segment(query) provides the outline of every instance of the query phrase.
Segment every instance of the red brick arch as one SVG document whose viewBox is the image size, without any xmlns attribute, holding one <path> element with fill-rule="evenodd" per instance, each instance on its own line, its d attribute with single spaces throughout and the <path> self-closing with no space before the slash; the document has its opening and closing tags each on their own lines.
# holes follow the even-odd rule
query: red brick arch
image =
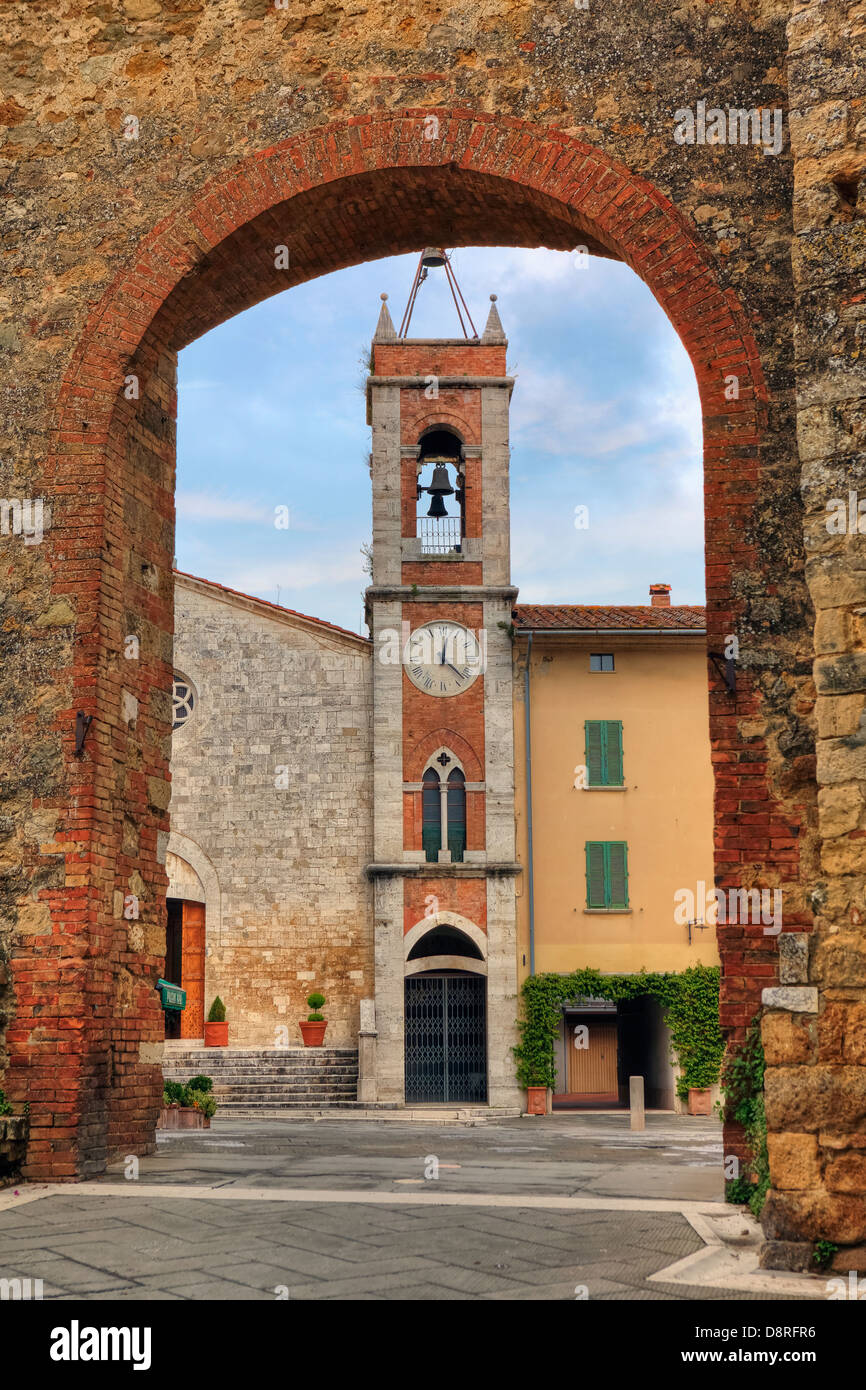
<svg viewBox="0 0 866 1390">
<path fill-rule="evenodd" d="M 456 731 L 449 728 L 444 727 L 427 734 L 415 744 L 406 757 L 405 762 L 407 780 L 420 781 L 424 769 L 429 759 L 436 750 L 444 746 L 450 749 L 462 762 L 467 781 L 482 781 L 484 777 L 484 770 L 479 756 L 466 739 Z"/>
<path fill-rule="evenodd" d="M 425 434 L 439 428 L 451 430 L 456 436 L 462 445 L 471 445 L 478 442 L 470 438 L 470 432 L 465 419 L 453 412 L 440 410 L 429 411 L 414 418 L 412 422 L 413 429 L 419 442 Z"/>
<path fill-rule="evenodd" d="M 157 833 L 166 831 L 172 586 L 174 419 L 174 353 L 198 335 L 273 294 L 337 268 L 429 244 L 575 247 L 624 260 L 647 283 L 679 334 L 696 372 L 704 419 L 709 628 L 711 644 L 737 629 L 732 571 L 755 563 L 742 527 L 755 495 L 766 389 L 747 317 L 692 227 L 657 189 L 600 151 L 560 131 L 490 114 L 438 110 L 440 139 L 424 139 L 426 109 L 348 118 L 261 150 L 207 184 L 145 237 L 93 309 L 59 390 L 54 451 L 45 473 L 54 504 L 51 540 L 55 588 L 75 612 L 75 666 L 68 675 L 73 698 L 56 725 L 66 754 L 68 795 L 63 828 L 66 882 L 38 893 L 51 910 L 51 932 L 30 935 L 15 964 L 16 1017 L 9 1033 L 11 1095 L 32 1098 L 30 1176 L 60 1176 L 98 1169 L 106 1153 L 134 1151 L 149 1141 L 163 1083 L 151 1051 L 161 1032 L 152 980 L 158 972 L 165 875 L 157 851 Z M 724 698 L 711 690 L 711 727 L 728 788 L 717 826 L 718 868 L 732 872 L 745 859 L 772 883 L 771 827 L 762 843 L 741 840 L 736 820 L 737 730 Z M 117 892 L 140 878 L 143 938 L 116 914 Z M 76 759 L 73 743 L 75 709 L 94 715 L 84 755 Z M 123 640 L 129 631 L 141 635 L 141 660 L 123 661 Z M 139 700 L 136 721 L 124 717 L 123 691 Z M 739 377 L 738 400 L 725 400 L 725 376 Z M 289 247 L 289 270 L 276 269 L 276 246 Z M 127 399 L 123 387 L 130 376 L 140 383 L 139 398 Z M 755 773 L 755 741 L 749 748 L 750 772 Z M 65 1004 L 45 1010 L 50 993 Z"/>
</svg>

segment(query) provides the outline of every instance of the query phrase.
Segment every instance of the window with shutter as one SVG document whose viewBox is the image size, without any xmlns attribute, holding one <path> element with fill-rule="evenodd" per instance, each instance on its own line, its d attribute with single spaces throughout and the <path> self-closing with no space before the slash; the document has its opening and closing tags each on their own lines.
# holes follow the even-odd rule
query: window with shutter
<svg viewBox="0 0 866 1390">
<path fill-rule="evenodd" d="M 422 845 L 427 862 L 437 862 L 442 843 L 440 778 L 434 769 L 428 769 L 423 775 L 422 806 Z"/>
<path fill-rule="evenodd" d="M 587 908 L 624 909 L 628 907 L 627 843 L 623 842 L 586 842 Z"/>
<path fill-rule="evenodd" d="M 604 722 L 605 762 L 605 785 L 616 786 L 622 785 L 623 779 L 622 734 L 622 726 L 621 721 L 608 720 Z"/>
<path fill-rule="evenodd" d="M 586 853 L 587 907 L 605 907 L 606 903 L 605 845 L 601 842 L 586 842 Z"/>
<path fill-rule="evenodd" d="M 608 901 L 607 905 L 612 908 L 624 908 L 628 906 L 627 859 L 627 845 L 623 842 L 612 842 L 607 845 L 608 857 L 608 871 L 607 875 Z"/>
<path fill-rule="evenodd" d="M 622 733 L 622 721 L 600 720 L 586 720 L 585 725 L 585 751 L 588 786 L 621 786 L 623 782 Z"/>
<path fill-rule="evenodd" d="M 603 722 L 594 720 L 586 720 L 585 725 L 585 751 L 588 786 L 604 785 Z"/>
<path fill-rule="evenodd" d="M 453 769 L 448 777 L 447 792 L 448 850 L 450 850 L 452 862 L 463 862 L 466 841 L 466 798 L 464 774 L 458 769 Z"/>
</svg>

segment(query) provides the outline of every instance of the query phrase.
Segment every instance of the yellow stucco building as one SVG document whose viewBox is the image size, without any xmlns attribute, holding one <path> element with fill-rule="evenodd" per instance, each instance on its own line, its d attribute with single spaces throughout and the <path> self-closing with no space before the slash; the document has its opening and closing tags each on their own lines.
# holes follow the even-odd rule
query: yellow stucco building
<svg viewBox="0 0 866 1390">
<path fill-rule="evenodd" d="M 713 788 L 708 727 L 705 613 L 700 606 L 672 606 L 667 585 L 652 585 L 648 605 L 624 607 L 518 605 L 515 610 L 515 767 L 518 858 L 523 867 L 518 894 L 518 976 L 591 967 L 608 974 L 682 970 L 694 964 L 718 965 L 715 931 L 705 927 L 703 888 L 713 887 Z M 629 1074 L 644 1075 L 647 1105 L 668 1108 L 675 1106 L 675 1073 L 659 1004 L 647 997 L 616 1005 L 588 999 L 564 1013 L 556 1050 L 558 1074 L 554 1105 L 617 1104 L 627 1098 Z M 694 909 L 683 908 L 683 889 L 694 893 Z"/>
</svg>

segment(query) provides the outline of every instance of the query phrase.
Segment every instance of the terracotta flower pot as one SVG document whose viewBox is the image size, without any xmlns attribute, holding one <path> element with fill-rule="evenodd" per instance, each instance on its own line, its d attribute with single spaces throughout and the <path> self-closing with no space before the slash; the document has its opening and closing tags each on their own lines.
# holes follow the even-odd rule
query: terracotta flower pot
<svg viewBox="0 0 866 1390">
<path fill-rule="evenodd" d="M 711 1088 L 688 1088 L 688 1114 L 694 1116 L 708 1116 L 712 1114 L 711 1101 Z"/>
<path fill-rule="evenodd" d="M 186 1107 L 180 1109 L 178 1117 L 179 1123 L 179 1128 L 201 1129 L 205 1127 L 205 1116 L 199 1111 L 191 1107 Z"/>
<path fill-rule="evenodd" d="M 299 1022 L 299 1026 L 301 1030 L 305 1046 L 309 1047 L 322 1046 L 327 1026 L 327 1019 L 320 1022 L 313 1022 L 304 1020 Z"/>
<path fill-rule="evenodd" d="M 204 1022 L 204 1047 L 228 1046 L 228 1032 L 229 1026 L 227 1021 L 223 1022 Z"/>
<path fill-rule="evenodd" d="M 547 1086 L 529 1086 L 527 1089 L 527 1113 L 531 1115 L 545 1115 L 547 1112 Z"/>
</svg>

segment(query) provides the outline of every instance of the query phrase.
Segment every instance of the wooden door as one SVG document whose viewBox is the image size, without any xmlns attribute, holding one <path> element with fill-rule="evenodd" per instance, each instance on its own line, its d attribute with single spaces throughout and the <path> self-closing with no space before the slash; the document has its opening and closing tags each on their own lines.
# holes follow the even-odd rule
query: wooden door
<svg viewBox="0 0 866 1390">
<path fill-rule="evenodd" d="M 202 1039 L 204 1029 L 205 904 L 184 900 L 183 905 L 182 938 L 182 986 L 187 992 L 186 1007 L 181 1014 L 181 1038 Z"/>
<path fill-rule="evenodd" d="M 617 1047 L 617 1027 L 615 1022 L 584 1020 L 588 1046 L 576 1046 L 575 1026 L 581 1026 L 573 1019 L 568 1026 L 569 1043 L 568 1050 L 568 1094 L 581 1096 L 618 1099 Z"/>
</svg>

